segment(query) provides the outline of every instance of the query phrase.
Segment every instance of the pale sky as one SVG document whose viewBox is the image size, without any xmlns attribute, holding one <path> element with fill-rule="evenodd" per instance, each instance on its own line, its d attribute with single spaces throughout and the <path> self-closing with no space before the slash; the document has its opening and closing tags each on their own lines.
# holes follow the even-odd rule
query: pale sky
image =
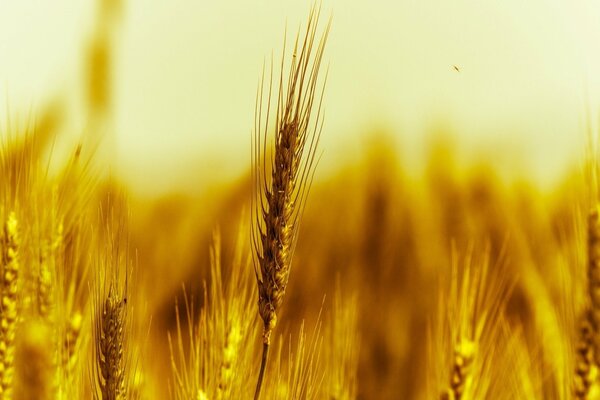
<svg viewBox="0 0 600 400">
<path fill-rule="evenodd" d="M 381 126 L 396 135 L 402 155 L 412 164 L 420 160 L 426 131 L 442 122 L 452 125 L 461 146 L 473 152 L 482 147 L 509 165 L 514 153 L 526 160 L 521 163 L 543 180 L 556 176 L 582 149 L 582 127 L 587 95 L 595 112 L 600 100 L 600 2 L 589 0 L 512 0 L 492 1 L 470 0 L 400 0 L 390 1 L 322 0 L 323 22 L 333 13 L 333 22 L 326 58 L 330 68 L 325 102 L 326 124 L 323 136 L 322 174 L 360 155 L 371 129 Z M 158 190 L 181 188 L 186 180 L 179 178 L 186 171 L 199 171 L 199 176 L 234 177 L 247 168 L 256 88 L 264 59 L 280 56 L 286 20 L 290 37 L 305 20 L 312 1 L 273 1 L 125 0 L 115 52 L 113 132 L 116 138 L 118 165 L 135 185 L 152 185 Z M 81 79 L 81 56 L 93 32 L 95 0 L 7 0 L 0 4 L 0 127 L 6 122 L 8 104 L 11 113 L 23 117 L 56 97 L 76 98 Z M 83 122 L 74 118 L 73 133 L 82 130 Z"/>
</svg>

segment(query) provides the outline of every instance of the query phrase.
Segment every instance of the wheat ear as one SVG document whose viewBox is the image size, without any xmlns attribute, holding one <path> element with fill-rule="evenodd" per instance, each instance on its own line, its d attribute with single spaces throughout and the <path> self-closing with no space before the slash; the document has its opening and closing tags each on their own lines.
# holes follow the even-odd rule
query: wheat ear
<svg viewBox="0 0 600 400">
<path fill-rule="evenodd" d="M 93 334 L 95 361 L 93 365 L 93 370 L 97 384 L 97 389 L 94 394 L 96 399 L 107 400 L 123 400 L 128 398 L 128 378 L 126 374 L 129 366 L 128 347 L 128 332 L 129 326 L 127 297 L 128 291 L 128 278 L 125 274 L 124 284 L 118 268 L 124 263 L 124 255 L 119 253 L 118 249 L 106 260 L 109 271 L 103 276 L 96 293 L 94 297 L 95 319 Z"/>
<path fill-rule="evenodd" d="M 473 379 L 472 374 L 472 367 L 476 352 L 476 343 L 467 339 L 463 339 L 454 349 L 454 353 L 452 367 L 451 379 L 449 387 L 441 396 L 441 400 L 460 400 L 471 384 Z"/>
<path fill-rule="evenodd" d="M 78 360 L 78 356 L 76 351 L 78 346 L 82 325 L 82 314 L 76 310 L 66 323 L 64 329 L 65 331 L 63 340 L 61 344 L 62 346 L 61 359 L 62 367 L 69 378 L 72 377 L 73 370 Z"/>
<path fill-rule="evenodd" d="M 254 195 L 252 234 L 255 270 L 258 287 L 258 298 L 259 313 L 264 323 L 263 336 L 263 350 L 258 380 L 255 393 L 255 399 L 259 398 L 268 356 L 271 334 L 277 323 L 277 313 L 283 301 L 290 273 L 292 256 L 296 242 L 300 217 L 305 204 L 315 166 L 315 154 L 322 127 L 321 106 L 323 89 L 317 98 L 319 70 L 329 29 L 329 23 L 317 44 L 317 25 L 320 11 L 316 7 L 311 10 L 302 44 L 299 46 L 299 34 L 296 39 L 288 77 L 284 88 L 284 56 L 282 61 L 275 115 L 275 141 L 271 154 L 267 155 L 267 134 L 270 128 L 269 117 L 271 99 L 272 77 L 268 86 L 266 113 L 263 113 L 262 100 L 265 86 L 264 73 L 257 95 L 252 152 L 253 167 Z M 316 120 L 311 119 L 316 109 Z"/>
<path fill-rule="evenodd" d="M 599 352 L 600 343 L 599 339 L 600 333 L 600 219 L 598 207 L 594 207 L 590 212 L 588 216 L 588 241 L 587 245 L 588 255 L 588 268 L 587 272 L 588 282 L 588 289 L 590 304 L 590 320 L 593 333 L 594 355 L 596 364 L 600 366 L 600 350 Z"/>
<path fill-rule="evenodd" d="M 16 353 L 15 362 L 16 366 L 15 371 L 14 398 L 21 400 L 31 399 L 42 400 L 56 399 L 55 390 L 55 385 L 53 378 L 55 367 L 53 359 L 52 332 L 52 328 L 44 321 L 25 321 L 19 329 L 19 335 Z"/>
<path fill-rule="evenodd" d="M 126 303 L 120 295 L 114 285 L 111 285 L 107 295 L 103 302 L 100 315 L 97 321 L 95 342 L 96 348 L 96 358 L 98 369 L 98 381 L 102 400 L 119 400 L 124 398 L 126 391 L 124 371 L 125 367 L 124 349 L 125 333 L 125 323 Z"/>
<path fill-rule="evenodd" d="M 14 344 L 17 321 L 17 304 L 19 265 L 19 242 L 18 223 L 14 213 L 10 213 L 4 227 L 4 234 L 2 238 L 2 279 L 0 280 L 2 285 L 2 299 L 0 321 L 0 360 L 1 364 L 0 373 L 0 398 L 9 400 L 12 396 L 12 391 L 14 360 Z"/>
<path fill-rule="evenodd" d="M 587 270 L 588 286 L 588 297 L 589 305 L 583 315 L 578 332 L 578 339 L 576 351 L 576 359 L 574 389 L 574 398 L 579 399 L 587 399 L 597 374 L 597 369 L 600 364 L 600 219 L 598 207 L 593 207 L 588 216 L 587 236 L 588 266 Z"/>
<path fill-rule="evenodd" d="M 576 350 L 576 362 L 574 382 L 574 398 L 578 400 L 587 400 L 592 386 L 597 376 L 597 368 L 594 363 L 593 332 L 590 313 L 585 311 L 580 322 L 578 333 L 578 340 Z"/>
</svg>

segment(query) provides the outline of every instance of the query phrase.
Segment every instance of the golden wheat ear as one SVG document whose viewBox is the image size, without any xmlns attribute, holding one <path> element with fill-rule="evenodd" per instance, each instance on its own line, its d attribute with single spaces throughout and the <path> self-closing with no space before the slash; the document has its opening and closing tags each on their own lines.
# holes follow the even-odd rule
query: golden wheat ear
<svg viewBox="0 0 600 400">
<path fill-rule="evenodd" d="M 253 297 L 254 279 L 250 271 L 250 258 L 247 249 L 248 242 L 246 224 L 240 228 L 234 259 L 229 272 L 222 263 L 220 233 L 215 232 L 210 252 L 210 282 L 205 282 L 203 306 L 197 317 L 194 311 L 194 302 L 189 300 L 184 288 L 184 310 L 183 319 L 177 306 L 175 315 L 177 328 L 173 338 L 168 333 L 168 341 L 171 354 L 171 364 L 173 375 L 173 398 L 177 400 L 186 400 L 191 398 L 226 399 L 247 398 L 253 387 L 249 381 L 252 375 L 252 360 L 255 353 L 245 350 L 250 348 L 258 333 L 254 324 L 255 318 L 248 318 L 254 307 Z"/>
<path fill-rule="evenodd" d="M 597 205 L 589 213 L 587 219 L 587 294 L 586 305 L 580 317 L 577 333 L 577 341 L 575 351 L 575 366 L 573 386 L 573 395 L 575 399 L 588 399 L 592 391 L 597 390 L 597 378 L 600 359 L 600 271 L 600 219 Z"/>
<path fill-rule="evenodd" d="M 503 320 L 505 308 L 514 283 L 505 273 L 504 249 L 496 261 L 492 264 L 489 244 L 481 251 L 470 247 L 463 258 L 453 246 L 450 270 L 440 274 L 440 285 L 437 295 L 438 309 L 431 323 L 430 353 L 431 361 L 430 368 L 435 386 L 430 397 L 442 400 L 465 400 L 479 398 L 489 398 L 493 388 L 492 384 L 498 378 L 490 367 L 491 363 L 499 362 L 504 340 Z"/>
<path fill-rule="evenodd" d="M 125 368 L 124 350 L 125 346 L 125 329 L 126 303 L 116 287 L 111 283 L 108 293 L 102 300 L 97 317 L 95 331 L 95 340 L 97 371 L 97 380 L 101 395 L 101 400 L 117 399 L 124 398 L 126 391 Z"/>
<path fill-rule="evenodd" d="M 292 257 L 297 239 L 300 218 L 305 205 L 316 163 L 316 151 L 322 127 L 321 107 L 324 85 L 320 86 L 319 74 L 329 30 L 330 22 L 318 40 L 317 33 L 320 11 L 319 7 L 312 7 L 306 29 L 301 41 L 300 32 L 296 38 L 287 78 L 285 76 L 285 42 L 278 88 L 276 96 L 275 121 L 271 125 L 272 74 L 266 89 L 263 74 L 257 95 L 252 150 L 252 169 L 254 190 L 252 212 L 252 240 L 254 248 L 254 263 L 258 288 L 258 297 L 259 314 L 263 321 L 263 354 L 255 396 L 258 400 L 268 354 L 271 334 L 277 323 L 277 312 L 282 304 L 290 273 Z M 272 145 L 267 139 L 272 128 L 275 132 Z M 266 94 L 266 100 L 263 111 L 263 98 Z"/>
<path fill-rule="evenodd" d="M 16 371 L 15 372 L 14 399 L 27 399 L 48 400 L 57 398 L 53 381 L 54 369 L 52 338 L 52 330 L 46 322 L 31 320 L 25 320 L 20 326 L 16 349 L 15 358 Z"/>
<path fill-rule="evenodd" d="M 127 209 L 123 198 L 117 197 L 117 204 L 113 204 L 114 199 L 111 192 L 106 199 L 106 214 L 100 209 L 100 219 L 106 223 L 101 241 L 105 246 L 104 254 L 100 254 L 94 269 L 96 273 L 93 291 L 93 330 L 92 334 L 94 356 L 91 361 L 92 365 L 90 370 L 92 382 L 93 398 L 103 400 L 118 400 L 131 398 L 130 384 L 134 376 L 133 359 L 131 351 L 132 339 L 132 308 L 129 284 L 133 275 L 133 265 L 128 252 L 129 244 L 126 231 Z"/>
<path fill-rule="evenodd" d="M 14 365 L 15 338 L 18 316 L 18 297 L 20 266 L 19 255 L 19 225 L 15 213 L 11 211 L 4 225 L 4 229 L 1 242 L 1 265 L 2 279 L 0 279 L 2 298 L 2 306 L 0 310 L 0 361 L 1 365 L 0 372 L 0 395 L 3 399 L 12 397 Z"/>
<path fill-rule="evenodd" d="M 598 348 L 600 344 L 598 338 L 600 335 L 600 216 L 598 207 L 594 207 L 590 212 L 588 216 L 588 239 L 587 243 L 588 261 L 587 277 L 588 279 L 588 290 L 590 305 L 590 310 L 589 317 L 593 332 L 593 338 L 595 350 L 595 360 L 596 364 L 600 364 L 600 353 Z"/>
<path fill-rule="evenodd" d="M 358 293 L 354 290 L 348 295 L 342 289 L 339 275 L 336 280 L 336 287 L 333 300 L 333 306 L 327 323 L 324 327 L 326 344 L 324 348 L 327 358 L 325 382 L 325 392 L 321 395 L 332 400 L 348 400 L 357 398 L 357 379 L 360 345 L 360 335 L 358 305 Z"/>
</svg>

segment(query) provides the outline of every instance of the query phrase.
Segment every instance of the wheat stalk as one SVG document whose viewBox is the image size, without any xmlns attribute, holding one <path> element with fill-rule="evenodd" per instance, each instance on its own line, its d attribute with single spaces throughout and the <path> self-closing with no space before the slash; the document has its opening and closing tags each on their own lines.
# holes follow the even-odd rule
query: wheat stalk
<svg viewBox="0 0 600 400">
<path fill-rule="evenodd" d="M 318 106 L 315 102 L 318 85 L 318 76 L 329 28 L 329 24 L 319 40 L 316 52 L 313 48 L 316 42 L 319 8 L 312 8 L 303 42 L 299 47 L 299 35 L 296 39 L 287 84 L 284 88 L 284 56 L 282 60 L 275 121 L 275 141 L 270 163 L 266 154 L 272 82 L 269 82 L 266 111 L 263 121 L 262 101 L 264 85 L 264 75 L 258 92 L 252 155 L 253 159 L 253 175 L 256 203 L 253 209 L 252 239 L 254 247 L 255 267 L 259 298 L 258 302 L 259 314 L 263 321 L 263 350 L 259 375 L 254 398 L 259 398 L 267 360 L 271 334 L 277 323 L 277 313 L 282 304 L 290 273 L 292 256 L 296 243 L 300 219 L 314 170 L 316 149 L 322 127 L 321 109 L 322 91 Z M 317 113 L 314 127 L 311 117 L 316 108 Z"/>
</svg>

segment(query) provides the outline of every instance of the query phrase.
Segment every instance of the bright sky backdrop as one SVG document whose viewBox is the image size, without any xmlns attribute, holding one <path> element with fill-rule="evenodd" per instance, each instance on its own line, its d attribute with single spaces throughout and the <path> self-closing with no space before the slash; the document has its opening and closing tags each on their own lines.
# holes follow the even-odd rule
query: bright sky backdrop
<svg viewBox="0 0 600 400">
<path fill-rule="evenodd" d="M 333 25 L 326 58 L 331 67 L 326 97 L 326 128 L 323 138 L 323 171 L 360 155 L 370 132 L 377 127 L 395 134 L 399 149 L 408 162 L 419 163 L 429 129 L 443 123 L 452 126 L 460 144 L 474 152 L 484 148 L 509 164 L 516 157 L 541 180 L 556 177 L 582 150 L 586 103 L 595 111 L 600 103 L 600 2 L 592 0 L 454 0 L 372 0 L 322 0 L 323 16 L 333 15 Z M 311 2 L 286 0 L 228 1 L 176 0 L 168 1 L 124 0 L 115 54 L 113 127 L 118 163 L 132 183 L 155 190 L 178 189 L 190 180 L 179 179 L 185 171 L 200 171 L 204 176 L 231 177 L 247 169 L 255 93 L 263 61 L 273 53 L 279 58 L 286 21 L 290 35 L 305 21 Z M 81 82 L 82 54 L 93 32 L 96 0 L 0 0 L 0 123 L 3 127 L 8 113 L 25 117 L 56 96 L 74 97 Z M 81 121 L 73 124 L 73 131 L 83 130 Z"/>
</svg>

